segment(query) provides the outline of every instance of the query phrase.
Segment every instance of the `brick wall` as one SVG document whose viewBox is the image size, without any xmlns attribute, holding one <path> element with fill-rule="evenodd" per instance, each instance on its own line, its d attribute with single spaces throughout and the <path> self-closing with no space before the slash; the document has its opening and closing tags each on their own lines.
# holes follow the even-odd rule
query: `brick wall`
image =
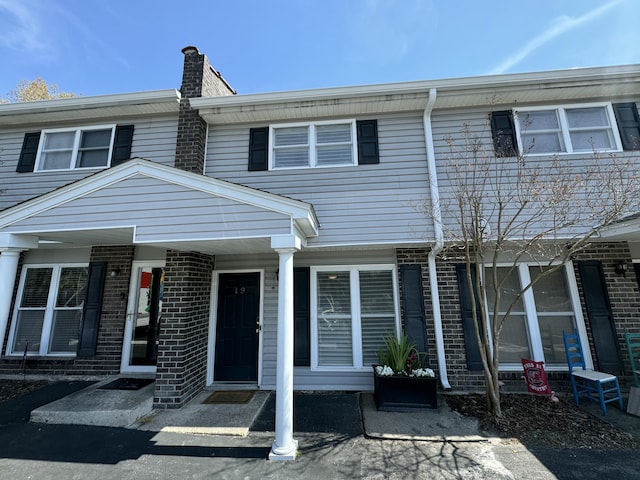
<svg viewBox="0 0 640 480">
<path fill-rule="evenodd" d="M 175 163 L 175 167 L 188 171 L 203 174 L 204 170 L 207 126 L 205 121 L 199 116 L 198 112 L 190 107 L 189 98 L 205 96 L 220 96 L 236 94 L 234 90 L 229 86 L 219 73 L 212 68 L 206 56 L 199 53 L 195 47 L 186 47 L 182 50 L 184 54 L 184 64 L 181 91 L 182 96 L 179 113 Z"/>
<path fill-rule="evenodd" d="M 116 374 L 120 372 L 120 364 L 130 277 L 134 246 L 103 246 L 93 247 L 90 256 L 90 261 L 107 261 L 107 275 L 105 279 L 105 290 L 99 329 L 96 356 L 88 358 L 63 358 L 57 359 L 50 357 L 36 358 L 32 357 L 27 360 L 24 373 L 30 374 L 47 375 L 51 374 L 99 376 Z M 0 373 L 5 374 L 21 372 L 22 358 L 15 359 L 6 357 L 0 366 Z M 120 270 L 118 275 L 111 277 L 108 273 L 116 269 Z"/>
<path fill-rule="evenodd" d="M 202 390 L 206 381 L 208 333 L 210 313 L 210 300 L 212 273 L 214 266 L 212 256 L 194 252 L 184 252 L 169 250 L 166 257 L 166 263 L 163 308 L 163 319 L 160 328 L 154 407 L 161 409 L 180 408 Z"/>
<path fill-rule="evenodd" d="M 617 243 L 594 244 L 574 258 L 574 268 L 592 355 L 596 359 L 588 317 L 584 307 L 585 303 L 577 261 L 582 260 L 598 260 L 602 263 L 616 325 L 620 350 L 626 373 L 621 379 L 623 385 L 629 385 L 631 380 L 629 369 L 630 364 L 624 340 L 624 330 L 640 331 L 640 293 L 631 262 L 631 258 L 626 241 Z M 484 391 L 484 377 L 482 372 L 471 372 L 466 369 L 466 353 L 461 318 L 458 288 L 455 265 L 462 262 L 452 259 L 438 259 L 437 270 L 448 377 L 453 390 L 470 391 Z M 526 389 L 521 372 L 505 372 L 499 376 L 505 383 L 505 391 L 522 391 Z M 547 373 L 551 387 L 558 392 L 569 393 L 569 386 L 566 373 Z M 628 269 L 625 277 L 615 273 L 615 266 L 620 259 L 627 262 Z"/>
<path fill-rule="evenodd" d="M 626 242 L 594 243 L 586 250 L 577 255 L 574 260 L 601 260 L 616 328 L 618 343 L 625 371 L 620 381 L 625 385 L 631 385 L 633 381 L 630 369 L 631 365 L 624 337 L 625 330 L 640 332 L 640 292 L 632 263 L 632 258 Z M 577 261 L 573 265 L 579 289 L 585 322 L 589 339 L 591 355 L 597 365 L 597 356 L 594 349 L 591 328 L 586 310 Z M 615 267 L 621 260 L 627 264 L 627 271 L 625 276 L 615 272 Z"/>
</svg>

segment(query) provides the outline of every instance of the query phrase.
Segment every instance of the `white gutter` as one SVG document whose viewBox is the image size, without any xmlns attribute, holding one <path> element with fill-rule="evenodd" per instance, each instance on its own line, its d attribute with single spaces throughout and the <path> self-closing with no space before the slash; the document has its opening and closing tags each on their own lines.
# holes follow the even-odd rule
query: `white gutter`
<svg viewBox="0 0 640 480">
<path fill-rule="evenodd" d="M 430 88 L 427 105 L 424 112 L 423 119 L 428 169 L 429 187 L 431 198 L 431 205 L 434 224 L 435 244 L 428 255 L 428 268 L 432 302 L 433 317 L 440 379 L 444 389 L 451 389 L 447 375 L 441 312 L 436 267 L 436 256 L 442 251 L 444 244 L 444 239 L 440 206 L 439 192 L 436 169 L 435 152 L 431 120 L 431 114 L 435 104 L 437 95 L 436 88 Z"/>
</svg>

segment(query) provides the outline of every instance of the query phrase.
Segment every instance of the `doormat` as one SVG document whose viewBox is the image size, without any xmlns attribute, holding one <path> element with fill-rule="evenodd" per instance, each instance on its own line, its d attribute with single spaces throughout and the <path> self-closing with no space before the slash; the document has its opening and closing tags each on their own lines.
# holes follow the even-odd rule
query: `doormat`
<svg viewBox="0 0 640 480">
<path fill-rule="evenodd" d="M 118 390 L 138 390 L 154 382 L 154 379 L 146 378 L 119 378 L 102 386 L 97 389 Z"/>
<path fill-rule="evenodd" d="M 205 404 L 235 404 L 248 403 L 253 397 L 256 391 L 246 391 L 219 391 L 215 392 L 205 399 L 202 403 Z"/>
</svg>

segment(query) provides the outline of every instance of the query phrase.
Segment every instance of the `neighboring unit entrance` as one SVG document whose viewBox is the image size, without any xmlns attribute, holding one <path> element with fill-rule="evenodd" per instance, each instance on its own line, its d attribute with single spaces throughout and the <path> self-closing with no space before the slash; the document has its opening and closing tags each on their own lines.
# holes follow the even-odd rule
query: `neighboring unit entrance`
<svg viewBox="0 0 640 480">
<path fill-rule="evenodd" d="M 249 273 L 220 273 L 219 278 L 215 347 L 214 381 L 257 381 L 258 363 L 260 287 L 260 273 L 256 272 Z"/>
<path fill-rule="evenodd" d="M 157 359 L 159 324 L 160 326 L 161 316 L 164 279 L 164 267 L 159 264 L 154 264 L 134 262 L 133 264 L 125 331 L 125 340 L 123 346 L 123 359 L 121 369 L 125 372 L 154 372 L 156 367 Z"/>
</svg>

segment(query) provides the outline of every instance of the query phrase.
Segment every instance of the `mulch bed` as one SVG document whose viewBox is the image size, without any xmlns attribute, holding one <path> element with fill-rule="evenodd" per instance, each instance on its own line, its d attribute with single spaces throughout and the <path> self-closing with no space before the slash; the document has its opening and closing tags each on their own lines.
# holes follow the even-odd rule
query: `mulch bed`
<svg viewBox="0 0 640 480">
<path fill-rule="evenodd" d="M 461 414 L 478 418 L 482 429 L 491 434 L 505 438 L 515 438 L 525 445 L 534 447 L 631 449 L 640 448 L 640 444 L 627 432 L 580 409 L 566 398 L 561 397 L 557 403 L 545 397 L 523 394 L 501 394 L 502 418 L 494 418 L 488 415 L 485 396 L 476 394 L 446 396 L 449 407 Z"/>
<path fill-rule="evenodd" d="M 0 402 L 2 402 L 37 389 L 47 384 L 47 381 L 16 380 L 0 379 Z"/>
</svg>

